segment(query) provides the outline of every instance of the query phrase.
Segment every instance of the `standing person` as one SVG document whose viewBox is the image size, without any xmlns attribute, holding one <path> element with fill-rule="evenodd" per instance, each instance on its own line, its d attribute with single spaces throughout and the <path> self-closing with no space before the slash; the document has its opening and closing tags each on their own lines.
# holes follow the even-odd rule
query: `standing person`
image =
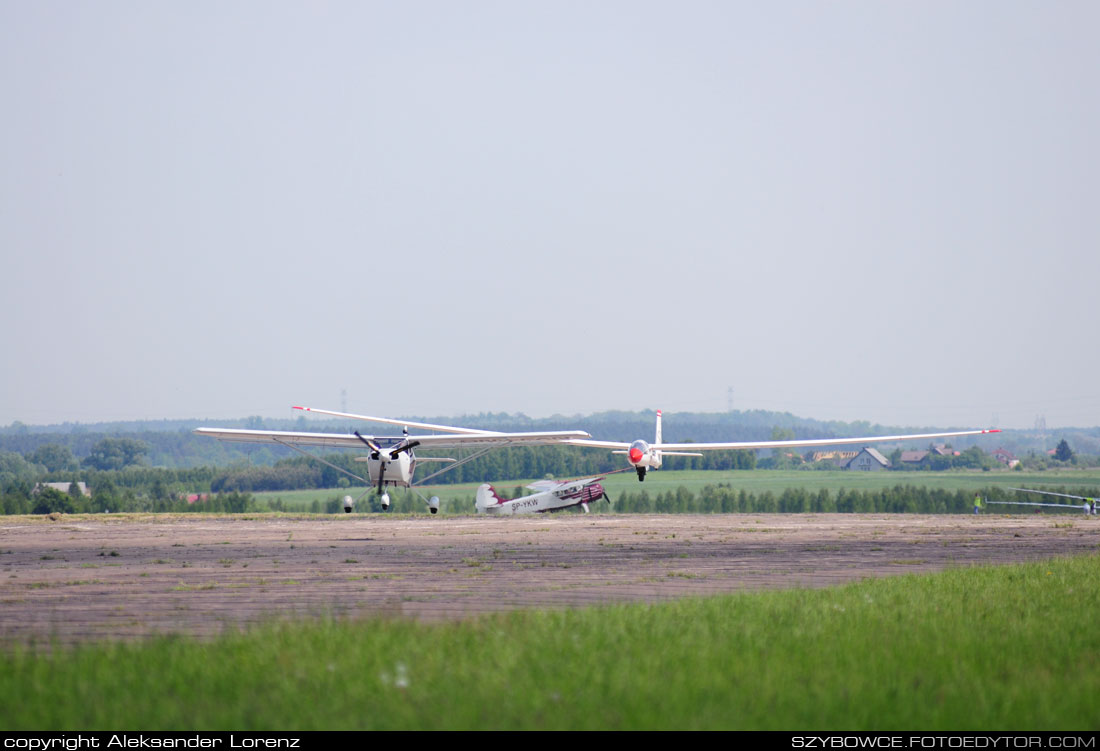
<svg viewBox="0 0 1100 751">
<path fill-rule="evenodd" d="M 978 515 L 983 504 L 980 494 L 976 493 L 974 498 L 973 505 L 973 514 Z"/>
</svg>

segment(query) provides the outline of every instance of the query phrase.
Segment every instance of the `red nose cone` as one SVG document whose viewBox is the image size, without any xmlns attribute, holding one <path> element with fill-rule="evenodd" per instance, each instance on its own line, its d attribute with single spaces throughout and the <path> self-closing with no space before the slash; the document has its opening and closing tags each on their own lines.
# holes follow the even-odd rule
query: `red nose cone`
<svg viewBox="0 0 1100 751">
<path fill-rule="evenodd" d="M 628 455 L 631 463 L 636 464 L 640 462 L 644 453 L 638 448 L 631 448 Z"/>
</svg>

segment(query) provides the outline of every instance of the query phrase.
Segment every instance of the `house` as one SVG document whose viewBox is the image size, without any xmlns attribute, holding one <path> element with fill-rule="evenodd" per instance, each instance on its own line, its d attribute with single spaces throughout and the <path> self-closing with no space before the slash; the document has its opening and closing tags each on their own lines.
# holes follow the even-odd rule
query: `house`
<svg viewBox="0 0 1100 751">
<path fill-rule="evenodd" d="M 886 469 L 890 466 L 889 460 L 874 448 L 865 447 L 860 451 L 845 465 L 845 469 L 859 471 L 880 471 Z"/>
<path fill-rule="evenodd" d="M 908 451 L 903 451 L 901 454 L 900 460 L 902 464 L 916 465 L 925 462 L 929 455 L 929 451 L 925 450 L 912 450 Z"/>
<path fill-rule="evenodd" d="M 804 455 L 805 462 L 812 463 L 822 461 L 829 461 L 839 468 L 845 467 L 850 461 L 856 457 L 859 452 L 855 451 L 831 450 L 822 450 L 818 451 L 811 451 Z"/>
<path fill-rule="evenodd" d="M 1013 454 L 1002 447 L 997 447 L 999 448 L 991 452 L 991 456 L 998 461 L 1012 469 L 1019 464 L 1019 460 Z"/>
</svg>

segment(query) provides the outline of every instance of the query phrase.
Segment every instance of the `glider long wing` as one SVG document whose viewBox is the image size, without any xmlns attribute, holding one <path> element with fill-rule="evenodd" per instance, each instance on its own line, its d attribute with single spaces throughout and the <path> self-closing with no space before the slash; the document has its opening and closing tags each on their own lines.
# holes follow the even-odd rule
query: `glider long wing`
<svg viewBox="0 0 1100 751">
<path fill-rule="evenodd" d="M 1001 432 L 997 429 L 983 429 L 934 433 L 845 438 L 751 441 L 708 443 L 649 443 L 649 449 L 664 451 L 694 451 L 808 447 L 817 446 L 863 444 L 868 445 L 883 442 L 930 439 L 993 433 Z M 629 449 L 631 443 L 583 439 L 572 439 L 564 442 L 569 445 L 618 450 Z"/>
</svg>

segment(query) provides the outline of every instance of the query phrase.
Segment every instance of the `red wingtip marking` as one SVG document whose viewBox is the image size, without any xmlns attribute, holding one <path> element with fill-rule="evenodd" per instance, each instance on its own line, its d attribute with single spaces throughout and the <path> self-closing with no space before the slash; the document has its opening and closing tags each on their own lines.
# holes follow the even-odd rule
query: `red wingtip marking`
<svg viewBox="0 0 1100 751">
<path fill-rule="evenodd" d="M 661 416 L 662 415 L 662 411 L 661 410 L 657 410 L 656 412 L 657 416 Z"/>
<path fill-rule="evenodd" d="M 310 408 L 298 406 L 294 406 L 291 408 L 306 411 L 311 411 Z"/>
<path fill-rule="evenodd" d="M 999 429 L 988 429 L 983 431 L 985 433 L 994 433 L 1003 432 Z"/>
</svg>

